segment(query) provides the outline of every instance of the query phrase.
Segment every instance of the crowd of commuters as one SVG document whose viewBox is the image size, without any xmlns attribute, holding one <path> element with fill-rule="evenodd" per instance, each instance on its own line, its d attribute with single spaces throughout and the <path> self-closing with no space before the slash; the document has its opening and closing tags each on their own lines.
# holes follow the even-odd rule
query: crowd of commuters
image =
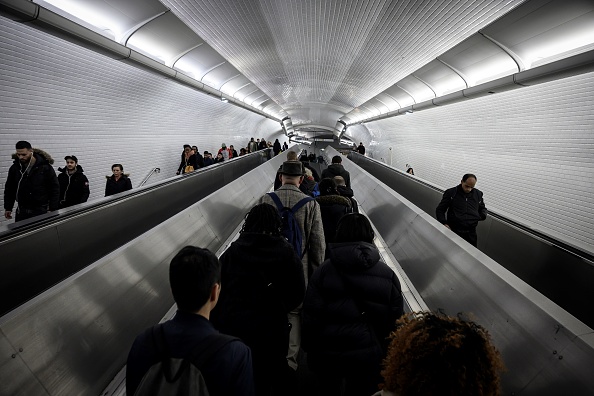
<svg viewBox="0 0 594 396">
<path fill-rule="evenodd" d="M 52 166 L 55 162 L 51 155 L 43 150 L 34 147 L 27 141 L 18 141 L 15 146 L 16 150 L 12 157 L 14 161 L 9 169 L 4 192 L 4 219 L 13 219 L 18 222 L 56 210 L 87 202 L 90 195 L 89 181 L 85 174 L 83 169 L 75 155 L 64 156 L 65 166 L 58 168 L 58 176 Z M 255 142 L 253 137 L 243 149 L 238 153 L 232 144 L 228 147 L 223 142 L 214 159 L 211 153 L 205 151 L 203 156 L 199 152 L 197 146 L 184 145 L 180 163 L 176 173 L 177 175 L 191 172 L 198 169 L 252 152 L 267 148 L 272 148 L 276 155 L 282 151 L 286 151 L 289 147 L 285 141 L 282 147 L 277 138 L 274 143 L 259 139 Z M 133 189 L 132 183 L 122 164 L 113 164 L 111 168 L 112 174 L 106 176 L 105 197 Z"/>
<path fill-rule="evenodd" d="M 353 211 L 353 190 L 345 184 L 344 175 L 321 179 L 319 183 L 320 195 L 315 199 L 300 189 L 307 177 L 313 177 L 294 152 L 289 152 L 276 177 L 280 184 L 273 192 L 265 194 L 247 214 L 238 239 L 229 245 L 218 261 L 209 251 L 192 247 L 183 248 L 171 262 L 170 276 L 171 290 L 179 308 L 174 319 L 148 329 L 136 338 L 129 355 L 127 369 L 127 394 L 134 394 L 142 380 L 155 375 L 150 369 L 159 363 L 158 345 L 151 336 L 159 326 L 173 357 L 194 362 L 198 359 L 191 353 L 202 344 L 213 343 L 214 334 L 231 336 L 207 362 L 197 362 L 211 395 L 293 395 L 299 389 L 296 371 L 300 363 L 299 354 L 305 354 L 308 369 L 313 375 L 315 395 L 431 395 L 446 394 L 497 395 L 503 364 L 486 331 L 472 321 L 429 312 L 404 314 L 404 303 L 399 278 L 381 259 L 372 226 L 366 216 Z M 299 246 L 294 244 L 286 232 L 290 217 L 301 237 Z M 341 186 L 348 196 L 338 194 Z"/>
<path fill-rule="evenodd" d="M 246 216 L 238 239 L 229 246 L 219 259 L 206 249 L 188 246 L 177 253 L 170 263 L 169 279 L 177 310 L 173 319 L 148 329 L 136 338 L 128 355 L 126 382 L 127 394 L 143 393 L 164 370 L 167 359 L 176 359 L 196 366 L 211 395 L 262 395 L 291 394 L 296 390 L 300 353 L 306 353 L 308 369 L 314 374 L 316 393 L 322 395 L 432 395 L 443 394 L 497 395 L 503 364 L 485 329 L 470 320 L 428 312 L 403 315 L 404 307 L 400 283 L 397 276 L 381 259 L 371 222 L 359 211 L 350 182 L 350 173 L 343 168 L 341 156 L 336 156 L 320 177 L 304 155 L 298 160 L 296 152 L 289 151 L 276 176 L 274 192 L 265 194 Z M 66 165 L 56 177 L 50 155 L 20 140 L 5 186 L 5 218 L 11 218 L 13 204 L 17 201 L 16 221 L 86 201 L 89 195 L 89 183 L 75 155 L 65 156 Z M 461 184 L 446 191 L 437 209 L 438 220 L 476 246 L 476 223 L 487 216 L 481 192 L 475 188 L 476 175 L 463 175 Z M 121 164 L 114 164 L 106 183 L 105 196 L 132 189 L 132 185 Z M 178 173 L 187 173 L 206 165 L 207 156 L 200 156 L 196 146 L 185 145 Z M 237 155 L 234 147 L 222 143 L 215 160 L 225 161 Z M 252 139 L 245 151 L 259 143 Z M 278 149 L 281 142 L 276 141 L 272 150 Z"/>
</svg>

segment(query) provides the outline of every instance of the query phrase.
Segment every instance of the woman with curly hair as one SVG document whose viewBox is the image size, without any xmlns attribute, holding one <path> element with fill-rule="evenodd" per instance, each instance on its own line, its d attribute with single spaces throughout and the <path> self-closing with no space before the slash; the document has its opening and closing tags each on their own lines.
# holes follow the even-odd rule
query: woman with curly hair
<svg viewBox="0 0 594 396">
<path fill-rule="evenodd" d="M 482 326 L 461 317 L 451 317 L 440 313 L 422 312 L 406 314 L 397 321 L 397 328 L 390 336 L 391 340 L 387 356 L 384 360 L 384 368 L 381 373 L 384 379 L 383 390 L 374 396 L 427 396 L 440 395 L 496 396 L 500 394 L 500 375 L 504 368 L 500 354 L 491 341 L 489 334 Z"/>
</svg>

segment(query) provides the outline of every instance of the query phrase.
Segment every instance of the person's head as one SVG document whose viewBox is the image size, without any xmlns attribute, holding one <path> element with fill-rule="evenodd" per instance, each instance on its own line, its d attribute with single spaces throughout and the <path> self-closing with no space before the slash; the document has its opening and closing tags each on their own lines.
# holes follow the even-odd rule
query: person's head
<svg viewBox="0 0 594 396">
<path fill-rule="evenodd" d="M 247 150 L 245 148 L 241 148 L 240 150 L 240 154 L 243 155 L 247 153 Z"/>
<path fill-rule="evenodd" d="M 464 192 L 466 193 L 470 193 L 474 188 L 476 184 L 477 180 L 476 176 L 473 174 L 464 174 L 461 181 L 461 186 Z"/>
<path fill-rule="evenodd" d="M 250 141 L 253 142 L 254 140 L 253 136 Z"/>
<path fill-rule="evenodd" d="M 500 354 L 492 344 L 488 333 L 482 326 L 460 317 L 452 317 L 437 313 L 407 313 L 397 321 L 397 329 L 390 335 L 391 341 L 387 355 L 384 361 L 384 368 L 381 373 L 384 379 L 384 389 L 400 396 L 419 395 L 471 395 L 494 396 L 499 395 L 500 374 L 505 369 Z"/>
<path fill-rule="evenodd" d="M 221 147 L 222 149 L 226 149 L 226 144 L 224 143 L 222 143 Z"/>
<path fill-rule="evenodd" d="M 361 143 L 360 141 L 359 145 L 363 145 L 362 141 Z"/>
<path fill-rule="evenodd" d="M 31 145 L 29 142 L 25 141 L 18 141 L 15 146 L 16 150 L 16 153 L 17 157 L 21 163 L 26 163 L 30 161 L 33 154 L 33 150 Z"/>
<path fill-rule="evenodd" d="M 218 153 L 216 158 L 220 160 L 223 160 L 223 156 L 222 153 Z"/>
<path fill-rule="evenodd" d="M 199 154 L 197 146 L 192 146 L 192 150 L 197 154 Z"/>
<path fill-rule="evenodd" d="M 184 152 L 185 154 L 189 154 L 191 150 L 191 146 L 186 144 L 186 145 L 183 146 Z"/>
<path fill-rule="evenodd" d="M 342 159 L 341 156 L 337 155 L 332 158 L 332 164 L 340 164 L 342 163 Z"/>
<path fill-rule="evenodd" d="M 123 166 L 120 164 L 113 164 L 111 168 L 114 175 L 114 176 L 119 177 L 122 175 L 123 171 Z"/>
<path fill-rule="evenodd" d="M 66 169 L 69 171 L 75 170 L 77 166 L 78 160 L 76 156 L 72 155 L 68 155 L 64 157 L 64 159 L 66 162 Z"/>
<path fill-rule="evenodd" d="M 347 214 L 341 217 L 338 223 L 335 239 L 335 243 L 353 242 L 357 242 L 361 241 L 369 243 L 373 243 L 374 237 L 375 237 L 373 229 L 367 217 L 358 213 L 350 213 L 352 214 Z"/>
<path fill-rule="evenodd" d="M 248 232 L 268 234 L 270 235 L 279 236 L 282 225 L 282 221 L 277 208 L 271 205 L 263 203 L 264 204 L 259 204 L 253 207 L 247 215 L 246 213 L 245 221 L 240 232 Z"/>
<path fill-rule="evenodd" d="M 230 145 L 229 148 L 232 150 L 234 150 L 234 145 Z"/>
<path fill-rule="evenodd" d="M 179 310 L 189 312 L 197 312 L 207 303 L 213 301 L 213 309 L 220 290 L 221 276 L 221 264 L 215 255 L 207 249 L 200 248 L 192 246 L 186 246 L 179 251 L 171 261 L 169 271 L 169 277 L 172 294 Z"/>
<path fill-rule="evenodd" d="M 297 154 L 296 152 L 291 150 L 287 152 L 287 161 L 296 161 L 297 159 Z"/>
<path fill-rule="evenodd" d="M 259 137 L 257 140 L 258 144 L 260 141 Z"/>
<path fill-rule="evenodd" d="M 313 181 L 313 175 L 312 171 L 308 168 L 304 168 L 304 174 L 305 178 L 312 179 Z"/>
<path fill-rule="evenodd" d="M 344 178 L 341 176 L 334 176 L 333 179 L 336 183 L 337 187 L 340 186 L 345 186 L 346 188 L 346 183 Z"/>
<path fill-rule="evenodd" d="M 331 178 L 325 178 L 320 181 L 319 186 L 320 195 L 322 196 L 331 195 L 339 195 L 337 190 L 337 186 L 335 181 Z"/>
<path fill-rule="evenodd" d="M 298 186 L 302 183 L 303 179 L 304 172 L 304 168 L 301 162 L 297 161 L 285 161 L 281 167 L 280 172 L 280 179 L 283 185 L 288 184 Z"/>
<path fill-rule="evenodd" d="M 414 175 L 414 171 L 412 167 L 409 167 L 406 172 L 409 174 Z"/>
</svg>

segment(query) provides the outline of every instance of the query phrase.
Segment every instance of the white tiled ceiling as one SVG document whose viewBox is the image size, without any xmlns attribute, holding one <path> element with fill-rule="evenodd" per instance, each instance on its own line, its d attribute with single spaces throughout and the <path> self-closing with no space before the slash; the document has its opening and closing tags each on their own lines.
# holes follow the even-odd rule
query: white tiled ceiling
<svg viewBox="0 0 594 396">
<path fill-rule="evenodd" d="M 318 124 L 333 129 L 337 119 L 330 120 L 323 113 L 328 111 L 341 116 L 375 96 L 522 3 L 520 0 L 427 0 L 423 1 L 353 0 L 271 0 L 249 1 L 223 0 L 196 1 L 192 0 L 162 0 L 162 3 L 291 116 L 294 125 Z"/>
</svg>

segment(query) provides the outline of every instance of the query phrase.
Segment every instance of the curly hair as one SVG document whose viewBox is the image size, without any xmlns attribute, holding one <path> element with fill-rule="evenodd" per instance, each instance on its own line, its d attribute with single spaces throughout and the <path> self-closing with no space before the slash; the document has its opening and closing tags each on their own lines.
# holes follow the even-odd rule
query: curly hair
<svg viewBox="0 0 594 396">
<path fill-rule="evenodd" d="M 276 236 L 280 235 L 280 231 L 282 224 L 282 220 L 276 207 L 265 203 L 263 203 L 255 206 L 246 214 L 245 221 L 241 229 L 241 233 L 246 232 L 263 233 Z"/>
<path fill-rule="evenodd" d="M 381 373 L 384 379 L 383 388 L 400 396 L 419 395 L 455 395 L 494 396 L 500 394 L 500 375 L 505 369 L 499 352 L 492 344 L 488 332 L 481 326 L 464 318 L 459 314 L 457 318 L 438 313 L 426 312 L 412 313 L 402 315 L 397 322 L 397 328 L 390 336 L 391 341 L 387 355 L 383 363 L 384 368 Z"/>
</svg>

